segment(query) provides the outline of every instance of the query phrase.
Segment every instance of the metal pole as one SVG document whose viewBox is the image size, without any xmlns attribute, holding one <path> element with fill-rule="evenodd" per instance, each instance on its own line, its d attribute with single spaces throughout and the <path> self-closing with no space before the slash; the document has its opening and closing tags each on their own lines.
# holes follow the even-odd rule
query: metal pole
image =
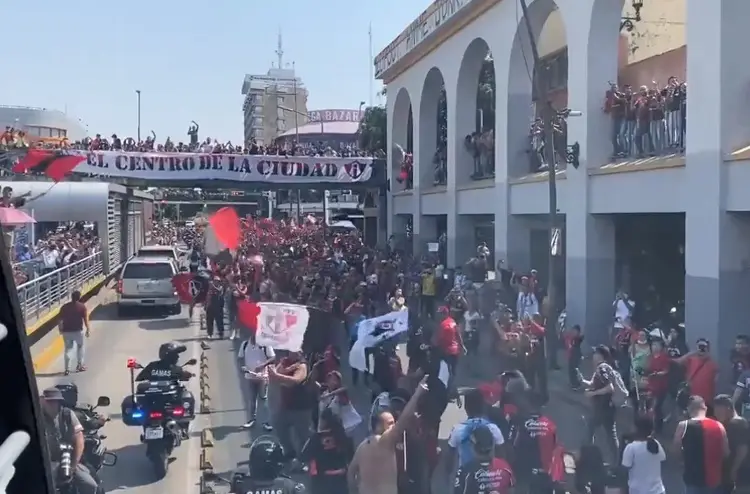
<svg viewBox="0 0 750 494">
<path fill-rule="evenodd" d="M 557 279 L 556 258 L 553 254 L 551 247 L 552 233 L 558 229 L 555 153 L 553 144 L 554 138 L 554 121 L 556 114 L 549 97 L 547 90 L 548 85 L 541 82 L 547 75 L 542 68 L 535 36 L 531 24 L 526 0 L 519 0 L 532 53 L 534 70 L 533 78 L 538 100 L 542 105 L 542 117 L 544 126 L 545 144 L 545 158 L 548 168 L 549 210 L 549 237 L 547 241 L 548 257 L 548 285 L 547 289 L 548 307 L 546 317 L 553 322 L 557 317 Z M 557 335 L 553 326 L 548 324 L 547 336 L 545 340 L 548 357 L 551 363 L 556 363 L 556 351 L 557 345 L 551 340 Z"/>
<path fill-rule="evenodd" d="M 137 98 L 137 139 L 140 144 L 141 138 L 141 90 L 136 90 Z"/>
</svg>

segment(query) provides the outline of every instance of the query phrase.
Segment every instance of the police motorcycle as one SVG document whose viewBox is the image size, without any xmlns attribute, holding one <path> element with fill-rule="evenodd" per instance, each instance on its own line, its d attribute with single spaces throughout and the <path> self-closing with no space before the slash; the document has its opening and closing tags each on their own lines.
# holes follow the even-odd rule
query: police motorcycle
<svg viewBox="0 0 750 494">
<path fill-rule="evenodd" d="M 141 442 L 146 443 L 146 455 L 151 461 L 158 479 L 165 477 L 168 470 L 170 454 L 188 437 L 188 426 L 195 417 L 195 397 L 180 383 L 189 379 L 195 375 L 182 369 L 197 364 L 196 359 L 191 359 L 181 365 L 176 364 L 180 354 L 187 350 L 184 345 L 172 342 L 163 344 L 159 349 L 159 360 L 150 363 L 145 367 L 132 358 L 127 360 L 127 367 L 130 372 L 131 394 L 125 397 L 121 405 L 123 422 L 127 425 L 142 427 Z M 141 371 L 136 375 L 135 370 Z"/>
<path fill-rule="evenodd" d="M 62 383 L 54 386 L 60 390 L 63 397 L 63 406 L 73 411 L 83 427 L 84 441 L 84 450 L 81 462 L 87 467 L 94 478 L 98 481 L 98 473 L 103 466 L 114 466 L 117 461 L 117 455 L 107 450 L 103 443 L 107 436 L 100 433 L 100 431 L 106 423 L 110 421 L 109 417 L 97 412 L 97 408 L 109 406 L 111 400 L 106 396 L 100 396 L 95 406 L 78 403 L 78 389 L 76 383 Z"/>
<path fill-rule="evenodd" d="M 286 475 L 283 471 L 286 457 L 280 444 L 270 436 L 264 435 L 254 440 L 250 447 L 248 470 L 239 469 L 231 474 L 230 479 L 211 473 L 201 477 L 200 492 L 208 492 L 212 490 L 208 483 L 213 482 L 226 484 L 230 486 L 229 494 L 302 494 L 306 492 L 304 485 L 296 482 Z"/>
</svg>

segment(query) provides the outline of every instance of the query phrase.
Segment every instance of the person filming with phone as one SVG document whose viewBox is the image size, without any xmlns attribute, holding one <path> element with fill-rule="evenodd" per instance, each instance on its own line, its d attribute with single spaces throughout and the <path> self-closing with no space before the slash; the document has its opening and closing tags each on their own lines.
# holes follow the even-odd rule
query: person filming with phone
<svg viewBox="0 0 750 494">
<path fill-rule="evenodd" d="M 696 350 L 688 353 L 676 359 L 675 362 L 685 367 L 685 384 L 678 394 L 677 400 L 679 405 L 683 408 L 686 406 L 688 396 L 698 396 L 703 399 L 707 407 L 709 416 L 713 416 L 713 399 L 716 394 L 716 378 L 718 374 L 719 367 L 710 355 L 710 345 L 708 340 L 704 338 L 699 338 L 696 343 Z"/>
</svg>

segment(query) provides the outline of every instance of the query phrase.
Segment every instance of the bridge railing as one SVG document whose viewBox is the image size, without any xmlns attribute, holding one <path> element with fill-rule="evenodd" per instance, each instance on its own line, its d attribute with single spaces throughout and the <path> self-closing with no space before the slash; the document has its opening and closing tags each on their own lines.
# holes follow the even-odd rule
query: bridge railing
<svg viewBox="0 0 750 494">
<path fill-rule="evenodd" d="M 97 252 L 87 257 L 51 272 L 38 277 L 17 287 L 20 306 L 28 331 L 46 317 L 52 317 L 61 305 L 69 301 L 72 293 L 77 290 L 82 292 L 94 285 L 104 277 L 102 252 Z"/>
</svg>

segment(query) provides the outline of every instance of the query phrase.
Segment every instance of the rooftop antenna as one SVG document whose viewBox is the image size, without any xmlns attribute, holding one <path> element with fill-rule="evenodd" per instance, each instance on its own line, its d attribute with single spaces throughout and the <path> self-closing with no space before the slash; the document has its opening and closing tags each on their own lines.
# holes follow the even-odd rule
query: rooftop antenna
<svg viewBox="0 0 750 494">
<path fill-rule="evenodd" d="M 284 55 L 283 46 L 283 42 L 281 29 L 279 29 L 277 45 L 277 49 L 275 52 L 278 58 L 278 68 L 283 68 L 283 53 Z"/>
</svg>

